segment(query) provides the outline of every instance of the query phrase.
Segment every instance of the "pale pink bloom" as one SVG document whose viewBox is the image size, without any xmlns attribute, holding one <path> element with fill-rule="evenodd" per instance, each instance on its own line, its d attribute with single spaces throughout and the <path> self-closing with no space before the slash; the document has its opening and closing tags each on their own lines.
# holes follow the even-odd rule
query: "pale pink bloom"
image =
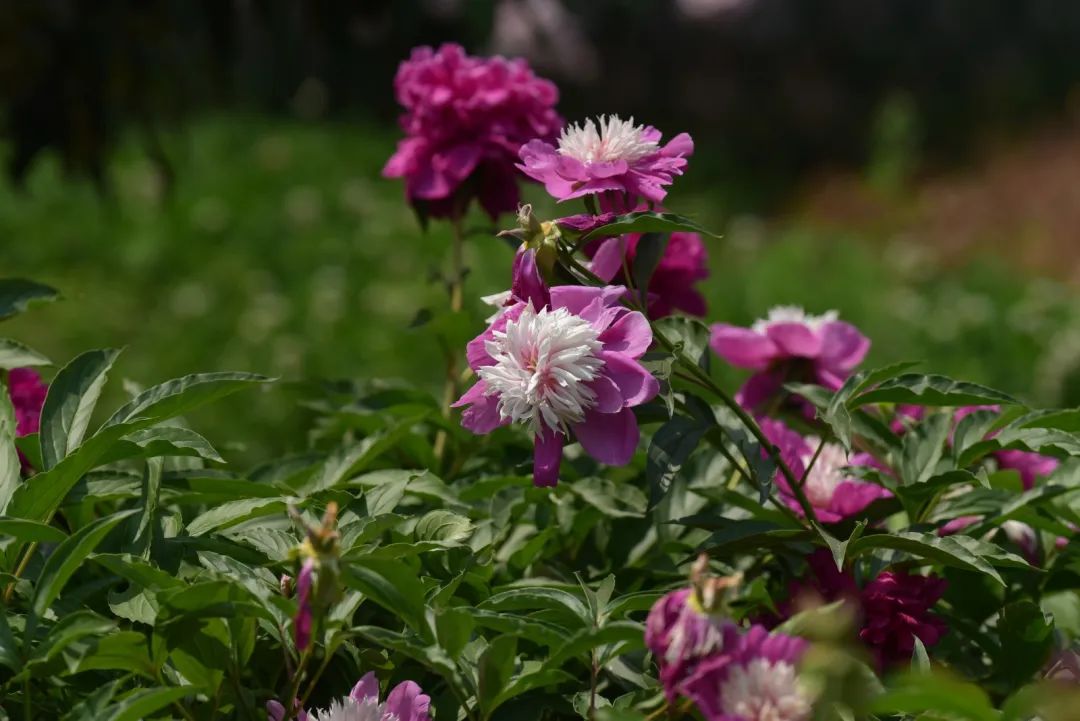
<svg viewBox="0 0 1080 721">
<path fill-rule="evenodd" d="M 429 721 L 430 698 L 424 694 L 416 683 L 408 680 L 398 684 L 388 695 L 385 702 L 380 703 L 378 681 L 373 672 L 369 672 L 356 683 L 348 697 L 334 700 L 327 708 L 311 711 L 298 710 L 298 721 Z M 268 721 L 282 721 L 285 717 L 285 707 L 277 701 L 267 703 Z"/>
</svg>

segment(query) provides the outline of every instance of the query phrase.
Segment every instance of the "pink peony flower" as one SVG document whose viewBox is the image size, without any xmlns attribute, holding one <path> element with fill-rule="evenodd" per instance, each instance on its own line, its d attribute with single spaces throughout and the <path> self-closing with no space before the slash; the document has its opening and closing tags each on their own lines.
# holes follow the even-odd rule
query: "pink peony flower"
<svg viewBox="0 0 1080 721">
<path fill-rule="evenodd" d="M 681 692 L 682 684 L 697 663 L 723 650 L 728 628 L 733 628 L 732 623 L 705 612 L 695 597 L 691 588 L 685 588 L 666 594 L 651 609 L 646 622 L 645 643 L 655 657 L 660 668 L 660 678 L 669 701 L 674 700 Z"/>
<path fill-rule="evenodd" d="M 310 712 L 299 710 L 296 717 L 300 721 L 429 721 L 430 698 L 422 692 L 419 686 L 411 681 L 404 681 L 391 690 L 384 703 L 379 703 L 379 682 L 372 671 L 359 680 L 347 697 L 333 701 L 327 708 Z M 267 703 L 268 721 L 284 721 L 285 707 L 275 700 Z"/>
<path fill-rule="evenodd" d="M 828 523 L 834 523 L 859 514 L 875 500 L 891 497 L 892 493 L 882 486 L 851 477 L 844 469 L 850 466 L 870 465 L 871 457 L 867 454 L 855 454 L 850 457 L 840 444 L 826 442 L 808 474 L 806 470 L 814 456 L 820 441 L 812 436 L 804 438 L 778 420 L 765 418 L 758 422 L 767 439 L 779 448 L 782 458 L 798 479 L 806 475 L 803 489 L 819 520 Z M 785 478 L 779 471 L 773 479 L 784 502 L 797 513 L 802 514 L 802 509 Z"/>
<path fill-rule="evenodd" d="M 518 302 L 505 310 L 486 331 L 468 344 L 467 357 L 479 380 L 453 405 L 469 406 L 463 413 L 461 425 L 480 435 L 514 422 L 524 425 L 535 438 L 534 483 L 539 486 L 556 485 L 564 440 L 571 432 L 591 456 L 608 465 L 624 465 L 630 461 L 639 441 L 639 429 L 631 408 L 651 400 L 659 391 L 659 383 L 638 361 L 652 342 L 652 332 L 645 317 L 620 306 L 618 301 L 627 290 L 621 286 L 598 287 L 558 286 L 550 289 L 550 305 L 536 309 L 532 302 Z"/>
<path fill-rule="evenodd" d="M 313 559 L 306 559 L 303 564 L 296 583 L 296 598 L 298 606 L 297 613 L 293 625 L 295 643 L 298 651 L 303 652 L 310 645 L 313 621 L 313 614 L 311 602 L 311 595 L 315 562 Z"/>
<path fill-rule="evenodd" d="M 699 234 L 690 232 L 673 232 L 670 236 L 667 246 L 650 280 L 648 290 L 648 312 L 650 317 L 659 318 L 671 315 L 678 311 L 700 317 L 706 314 L 706 305 L 704 297 L 693 285 L 699 281 L 708 278 L 707 251 Z M 623 257 L 630 268 L 635 261 L 641 234 L 628 234 L 591 244 L 584 250 L 591 259 L 590 270 L 604 281 L 609 281 L 623 271 Z"/>
<path fill-rule="evenodd" d="M 732 626 L 725 629 L 724 651 L 701 661 L 685 683 L 685 694 L 694 701 L 706 721 L 808 721 L 812 716 L 813 697 L 810 691 L 799 679 L 798 666 L 809 644 L 803 639 L 778 633 L 771 633 L 761 625 L 753 625 L 743 634 Z"/>
<path fill-rule="evenodd" d="M 17 368 L 9 371 L 7 381 L 9 396 L 15 412 L 16 422 L 16 435 L 20 437 L 39 432 L 41 411 L 47 394 L 48 388 L 37 372 L 29 368 Z"/>
<path fill-rule="evenodd" d="M 734 366 L 755 371 L 737 394 L 737 400 L 747 408 L 758 412 L 780 393 L 784 383 L 795 381 L 815 383 L 836 391 L 867 354 L 871 342 L 853 326 L 838 320 L 835 310 L 820 316 L 807 315 L 800 307 L 779 306 L 770 310 L 767 318 L 755 322 L 751 328 L 742 328 L 723 323 L 713 324 L 710 344 L 715 352 Z"/>
<path fill-rule="evenodd" d="M 861 595 L 861 604 L 864 621 L 858 636 L 868 645 L 878 661 L 879 668 L 910 661 L 914 648 L 914 638 L 918 637 L 927 648 L 937 643 L 947 630 L 945 622 L 930 611 L 946 590 L 947 582 L 939 577 L 915 575 L 897 571 L 885 571 L 864 588 Z"/>
<path fill-rule="evenodd" d="M 527 175 L 543 183 L 550 194 L 560 201 L 599 193 L 601 210 L 625 213 L 643 200 L 653 203 L 660 203 L 666 195 L 665 186 L 670 185 L 676 175 L 681 175 L 693 150 L 693 142 L 687 133 L 679 134 L 664 146 L 660 146 L 661 132 L 650 126 L 640 126 L 612 115 L 564 128 L 556 146 L 542 140 L 532 140 L 521 147 L 519 168 Z"/>
<path fill-rule="evenodd" d="M 519 197 L 514 166 L 523 143 L 536 139 L 553 139 L 563 122 L 554 109 L 559 93 L 552 82 L 536 77 L 523 59 L 469 57 L 458 44 L 443 44 L 437 51 L 425 46 L 414 49 L 409 59 L 400 64 L 395 80 L 395 95 L 406 111 L 399 122 L 406 135 L 382 171 L 385 177 L 405 178 L 408 201 L 423 206 L 429 216 L 446 217 L 460 213 L 474 196 L 492 217 L 515 210 Z"/>
</svg>

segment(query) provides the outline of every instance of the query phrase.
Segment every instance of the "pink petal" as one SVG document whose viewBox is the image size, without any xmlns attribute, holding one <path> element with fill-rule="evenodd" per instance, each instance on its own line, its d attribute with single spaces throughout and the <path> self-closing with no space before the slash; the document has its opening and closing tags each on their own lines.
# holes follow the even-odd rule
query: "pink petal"
<svg viewBox="0 0 1080 721">
<path fill-rule="evenodd" d="M 828 510 L 836 514 L 841 518 L 851 517 L 861 512 L 874 501 L 892 496 L 891 492 L 877 484 L 849 480 L 841 482 L 836 488 L 828 505 Z"/>
<path fill-rule="evenodd" d="M 574 426 L 575 436 L 589 455 L 604 464 L 615 466 L 625 465 L 631 460 L 639 442 L 640 434 L 635 416 L 628 407 L 614 414 L 606 414 L 589 411 L 582 422 Z"/>
<path fill-rule="evenodd" d="M 486 384 L 481 380 L 474 384 L 452 407 L 456 407 L 467 404 L 472 404 L 462 414 L 461 425 L 465 428 L 479 435 L 488 434 L 500 426 L 506 424 L 498 410 L 498 398 L 493 395 L 484 395 L 487 389 Z"/>
<path fill-rule="evenodd" d="M 389 694 L 383 712 L 383 721 L 392 716 L 399 721 L 428 721 L 430 702 L 430 698 L 424 694 L 416 683 L 411 681 L 404 681 L 396 686 Z"/>
<path fill-rule="evenodd" d="M 267 701 L 266 708 L 268 716 L 268 721 L 283 721 L 285 716 L 285 708 L 281 703 L 275 700 Z"/>
<path fill-rule="evenodd" d="M 617 385 L 624 400 L 624 406 L 631 407 L 645 403 L 653 399 L 659 392 L 659 382 L 651 373 L 635 360 L 623 354 L 601 351 L 600 357 L 605 363 L 603 373 L 607 376 Z"/>
<path fill-rule="evenodd" d="M 722 323 L 716 323 L 711 328 L 710 346 L 719 356 L 734 366 L 754 370 L 764 370 L 776 358 L 778 351 L 775 343 L 767 337 L 753 330 Z"/>
<path fill-rule="evenodd" d="M 633 358 L 638 358 L 647 351 L 652 342 L 652 331 L 648 321 L 641 313 L 636 311 L 625 314 L 600 335 L 599 339 L 604 345 L 605 350 L 623 353 Z"/>
<path fill-rule="evenodd" d="M 587 385 L 597 395 L 595 410 L 600 413 L 615 413 L 624 407 L 623 395 L 618 386 L 608 376 L 600 376 Z"/>
<path fill-rule="evenodd" d="M 687 133 L 681 133 L 669 141 L 662 149 L 662 153 L 667 156 L 688 156 L 692 154 L 694 150 L 694 144 L 691 136 Z"/>
<path fill-rule="evenodd" d="M 379 695 L 379 683 L 374 672 L 368 672 L 355 684 L 349 696 L 356 701 L 362 701 L 368 698 L 373 698 L 377 703 Z"/>
<path fill-rule="evenodd" d="M 545 427 L 542 432 L 536 435 L 534 441 L 534 485 L 538 487 L 553 487 L 557 485 L 563 445 L 563 434 L 555 432 Z"/>
<path fill-rule="evenodd" d="M 870 341 L 851 324 L 840 321 L 834 321 L 825 324 L 821 329 L 822 347 L 820 354 L 820 359 L 823 365 L 840 373 L 846 375 L 862 361 L 870 347 Z"/>
<path fill-rule="evenodd" d="M 589 266 L 590 271 L 605 282 L 609 282 L 622 269 L 624 256 L 626 251 L 626 243 L 625 236 L 616 236 L 605 240 L 601 242 Z"/>
<path fill-rule="evenodd" d="M 795 357 L 812 358 L 818 357 L 822 351 L 822 337 L 805 324 L 792 322 L 771 323 L 766 330 L 766 334 L 776 345 L 782 354 Z"/>
<path fill-rule="evenodd" d="M 607 286 L 602 288 L 594 287 L 564 285 L 551 288 L 551 302 L 552 308 L 565 308 L 570 312 L 578 316 L 585 308 L 596 299 L 600 299 L 602 306 L 612 306 L 616 304 L 626 291 L 625 286 Z"/>
<path fill-rule="evenodd" d="M 774 372 L 766 371 L 753 374 L 738 391 L 735 398 L 740 405 L 748 410 L 755 411 L 764 406 L 781 392 L 784 379 L 784 372 Z"/>
</svg>

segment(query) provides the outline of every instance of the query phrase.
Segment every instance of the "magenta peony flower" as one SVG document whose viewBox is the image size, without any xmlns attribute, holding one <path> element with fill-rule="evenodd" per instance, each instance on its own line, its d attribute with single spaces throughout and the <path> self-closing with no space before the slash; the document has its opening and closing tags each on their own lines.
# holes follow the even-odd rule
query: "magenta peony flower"
<svg viewBox="0 0 1080 721">
<path fill-rule="evenodd" d="M 765 418 L 758 422 L 767 439 L 779 448 L 782 458 L 797 478 L 806 477 L 803 489 L 819 520 L 830 524 L 857 515 L 875 500 L 891 497 L 892 493 L 882 486 L 851 477 L 844 469 L 850 466 L 868 465 L 871 458 L 868 454 L 854 454 L 849 458 L 843 447 L 835 443 L 825 443 L 808 475 L 805 470 L 812 459 L 820 441 L 812 436 L 804 438 L 778 420 Z M 802 509 L 783 474 L 777 472 L 774 481 L 784 502 L 795 512 L 801 514 Z"/>
<path fill-rule="evenodd" d="M 700 317 L 706 314 L 706 304 L 703 296 L 693 285 L 708 277 L 707 251 L 699 234 L 690 232 L 675 232 L 670 235 L 668 244 L 650 280 L 648 290 L 648 312 L 650 317 L 659 318 L 671 315 L 678 311 Z M 629 234 L 590 244 L 584 251 L 593 259 L 589 269 L 604 281 L 609 281 L 623 271 L 623 256 L 630 268 L 636 259 L 637 248 L 642 234 Z"/>
<path fill-rule="evenodd" d="M 784 383 L 794 381 L 817 383 L 831 390 L 838 390 L 852 370 L 863 360 L 871 342 L 853 326 L 838 320 L 835 310 L 820 316 L 807 315 L 800 307 L 778 306 L 770 310 L 767 318 L 755 322 L 750 329 L 722 323 L 713 324 L 710 344 L 715 352 L 734 366 L 755 371 L 738 393 L 737 399 L 745 408 L 759 411 L 779 394 Z"/>
<path fill-rule="evenodd" d="M 399 122 L 406 135 L 382 171 L 385 177 L 405 178 L 408 201 L 423 206 L 429 216 L 448 217 L 462 212 L 465 205 L 475 196 L 492 218 L 503 212 L 513 212 L 519 199 L 514 166 L 523 143 L 536 139 L 554 139 L 563 122 L 554 109 L 559 91 L 552 82 L 536 77 L 523 59 L 469 57 L 458 44 L 443 44 L 437 51 L 425 46 L 414 49 L 409 59 L 401 64 L 395 78 L 395 95 L 406 111 Z"/>
<path fill-rule="evenodd" d="M 896 571 L 885 571 L 864 588 L 861 595 L 861 604 L 864 621 L 859 637 L 870 647 L 878 662 L 879 668 L 885 668 L 895 663 L 909 662 L 914 649 L 914 638 L 918 637 L 927 648 L 937 643 L 947 630 L 945 622 L 930 611 L 946 590 L 947 582 L 939 577 L 914 575 Z"/>
<path fill-rule="evenodd" d="M 20 437 L 39 432 L 41 411 L 47 394 L 48 388 L 37 372 L 29 368 L 17 368 L 9 371 L 7 380 L 9 396 L 15 412 L 16 422 L 16 435 Z"/>
<path fill-rule="evenodd" d="M 660 668 L 660 678 L 669 701 L 674 700 L 681 692 L 682 684 L 698 662 L 723 651 L 728 628 L 735 628 L 730 621 L 721 619 L 703 610 L 692 589 L 686 588 L 666 594 L 651 609 L 646 622 L 645 643 L 655 657 Z"/>
<path fill-rule="evenodd" d="M 549 193 L 560 201 L 598 193 L 602 211 L 626 212 L 643 200 L 653 203 L 660 203 L 666 195 L 665 186 L 670 185 L 676 175 L 681 175 L 693 150 L 693 142 L 686 132 L 676 136 L 664 146 L 660 146 L 661 132 L 650 126 L 640 126 L 612 115 L 564 128 L 556 146 L 542 140 L 532 140 L 521 147 L 519 168 L 527 175 L 543 183 Z"/>
<path fill-rule="evenodd" d="M 409 681 L 401 682 L 389 693 L 385 702 L 380 704 L 378 681 L 372 671 L 359 680 L 347 697 L 333 701 L 329 707 L 311 712 L 299 711 L 297 717 L 301 721 L 429 721 L 430 698 L 424 694 L 416 683 Z M 267 703 L 268 721 L 283 721 L 286 709 L 277 700 Z"/>
<path fill-rule="evenodd" d="M 293 625 L 295 643 L 298 651 L 304 651 L 310 645 L 313 621 L 313 614 L 311 602 L 311 595 L 315 563 L 314 559 L 306 559 L 303 564 L 296 583 L 296 598 L 298 606 L 297 613 Z"/>
<path fill-rule="evenodd" d="M 754 625 L 741 635 L 733 626 L 726 629 L 723 652 L 711 656 L 700 663 L 685 683 L 685 694 L 694 701 L 706 721 L 808 721 L 812 716 L 812 694 L 799 680 L 798 666 L 808 645 L 803 639 L 778 633 L 770 633 L 761 625 Z"/>
<path fill-rule="evenodd" d="M 659 383 L 638 361 L 652 342 L 652 332 L 644 316 L 621 307 L 618 301 L 627 290 L 621 286 L 598 287 L 561 286 L 550 288 L 550 305 L 538 309 L 530 302 L 518 302 L 504 311 L 487 330 L 467 345 L 467 360 L 479 379 L 454 405 L 469 406 L 463 413 L 462 426 L 482 435 L 515 421 L 527 427 L 535 440 L 534 483 L 539 486 L 554 486 L 557 481 L 564 439 L 571 431 L 587 452 L 602 463 L 619 466 L 628 463 L 638 445 L 639 431 L 632 407 L 648 402 L 659 393 Z"/>
</svg>

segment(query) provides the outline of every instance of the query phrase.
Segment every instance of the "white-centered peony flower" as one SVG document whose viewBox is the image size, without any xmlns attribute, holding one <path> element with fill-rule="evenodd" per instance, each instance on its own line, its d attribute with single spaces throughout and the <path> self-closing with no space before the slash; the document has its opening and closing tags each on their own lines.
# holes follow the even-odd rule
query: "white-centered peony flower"
<svg viewBox="0 0 1080 721">
<path fill-rule="evenodd" d="M 315 711 L 309 714 L 310 721 L 399 721 L 393 714 L 385 713 L 384 704 L 379 704 L 377 698 L 371 697 L 360 700 L 348 697 L 338 700 L 334 700 L 328 708 Z"/>
<path fill-rule="evenodd" d="M 805 492 L 808 499 L 814 506 L 828 506 L 838 486 L 848 478 L 843 469 L 848 465 L 847 453 L 841 445 L 833 443 L 825 443 L 806 477 Z M 806 439 L 808 446 L 816 451 L 821 440 L 811 436 Z M 813 458 L 813 451 L 802 458 L 803 462 L 809 464 Z"/>
<path fill-rule="evenodd" d="M 838 319 L 838 311 L 830 310 L 819 316 L 809 314 L 800 306 L 780 305 L 770 309 L 766 318 L 755 321 L 752 326 L 753 330 L 759 333 L 764 333 L 772 325 L 783 323 L 796 323 L 803 324 L 815 330 L 819 328 L 826 323 L 833 322 Z"/>
<path fill-rule="evenodd" d="M 598 124 L 591 119 L 586 120 L 583 124 L 571 124 L 563 129 L 558 142 L 558 153 L 573 158 L 583 163 L 622 161 L 633 162 L 660 150 L 657 139 L 647 139 L 644 134 L 645 126 L 634 125 L 633 118 L 623 120 L 614 115 L 598 117 Z"/>
<path fill-rule="evenodd" d="M 477 374 L 487 385 L 487 395 L 497 395 L 500 417 L 525 424 L 535 434 L 541 433 L 545 426 L 555 432 L 566 432 L 567 425 L 582 422 L 585 412 L 596 405 L 596 394 L 587 384 L 597 378 L 604 363 L 597 355 L 602 347 L 597 331 L 590 322 L 562 308 L 534 310 L 530 302 L 517 319 L 508 321 L 504 330 L 494 332 L 494 339 L 486 342 L 485 348 L 496 363 L 478 369 Z"/>
<path fill-rule="evenodd" d="M 800 684 L 795 667 L 791 664 L 781 661 L 774 663 L 759 657 L 745 666 L 739 665 L 731 667 L 720 689 L 721 705 L 724 715 L 749 721 L 804 721 L 810 718 L 812 710 L 810 699 Z"/>
</svg>

